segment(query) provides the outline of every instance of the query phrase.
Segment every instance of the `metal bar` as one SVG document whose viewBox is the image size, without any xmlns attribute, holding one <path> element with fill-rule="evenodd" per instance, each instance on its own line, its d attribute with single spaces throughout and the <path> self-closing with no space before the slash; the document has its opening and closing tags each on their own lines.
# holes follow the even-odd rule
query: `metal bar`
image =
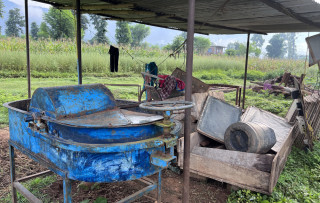
<svg viewBox="0 0 320 203">
<path fill-rule="evenodd" d="M 30 201 L 28 202 L 35 203 L 42 203 L 42 201 L 35 196 L 20 183 L 18 182 L 14 182 L 13 185 L 19 192 L 20 193 L 27 199 Z"/>
<path fill-rule="evenodd" d="M 240 108 L 241 104 L 241 94 L 242 88 L 239 88 L 239 94 L 238 105 Z"/>
<path fill-rule="evenodd" d="M 308 24 L 315 27 L 320 28 L 320 23 L 316 22 L 313 21 L 300 15 L 292 10 L 292 9 L 286 7 L 280 3 L 273 0 L 259 0 L 270 7 L 275 9 L 284 14 L 297 20 L 306 24 Z"/>
<path fill-rule="evenodd" d="M 246 33 L 250 32 L 251 33 L 261 34 L 266 35 L 266 33 L 254 30 L 243 29 L 241 28 L 232 27 L 221 25 L 213 24 L 209 23 L 205 23 L 198 21 L 193 22 L 197 25 L 200 25 L 201 27 L 205 26 L 213 28 L 218 28 L 223 29 L 236 31 Z M 172 19 L 179 20 L 183 22 L 186 22 L 186 19 L 179 17 L 171 17 L 167 19 Z M 196 32 L 207 31 L 204 29 L 196 29 Z"/>
<path fill-rule="evenodd" d="M 239 91 L 239 87 L 237 87 L 236 90 L 236 98 L 235 105 L 238 105 L 238 97 Z"/>
<path fill-rule="evenodd" d="M 245 69 L 244 83 L 243 90 L 243 94 L 242 107 L 244 110 L 245 102 L 245 98 L 246 84 L 247 76 L 248 60 L 249 51 L 250 39 L 250 33 L 248 33 L 247 38 L 247 45 L 246 54 Z"/>
<path fill-rule="evenodd" d="M 161 203 L 161 176 L 162 170 L 160 170 L 158 174 L 157 190 L 157 202 L 160 203 Z"/>
<path fill-rule="evenodd" d="M 21 178 L 17 179 L 17 182 L 21 182 L 29 180 L 40 176 L 49 175 L 50 173 L 54 173 L 50 170 L 47 170 L 45 171 L 31 175 Z"/>
<path fill-rule="evenodd" d="M 77 26 L 76 24 L 77 30 L 76 29 L 77 33 L 76 32 L 77 39 L 77 63 L 78 79 L 78 83 L 79 85 L 82 84 L 82 65 L 81 42 L 81 21 L 80 4 L 80 0 L 76 0 L 76 10 Z"/>
<path fill-rule="evenodd" d="M 221 84 L 207 84 L 211 87 L 228 87 L 237 88 L 240 86 L 235 85 Z"/>
<path fill-rule="evenodd" d="M 15 167 L 14 152 L 14 148 L 13 146 L 9 144 L 9 150 L 10 166 L 10 172 L 11 182 L 12 198 L 12 202 L 15 203 L 17 202 L 17 192 L 15 186 L 14 188 L 15 174 Z"/>
<path fill-rule="evenodd" d="M 193 51 L 194 35 L 195 13 L 195 0 L 189 0 L 188 3 L 189 8 L 188 9 L 188 17 L 187 40 L 187 47 L 186 70 L 186 74 L 185 101 L 191 101 L 192 87 L 192 80 L 193 58 Z M 183 197 L 182 202 L 187 203 L 189 202 L 189 198 L 190 190 L 189 186 L 190 182 L 190 144 L 191 122 L 191 108 L 185 110 L 185 114 L 184 137 L 184 157 L 183 164 L 184 168 L 183 175 Z"/>
<path fill-rule="evenodd" d="M 135 84 L 105 84 L 103 85 L 114 86 L 132 86 L 141 87 L 141 85 Z"/>
<path fill-rule="evenodd" d="M 71 192 L 72 194 L 71 187 L 71 180 L 67 178 L 64 178 L 63 181 L 63 187 L 64 199 L 64 203 L 71 203 L 72 201 L 72 196 Z"/>
<path fill-rule="evenodd" d="M 152 185 L 148 186 L 127 197 L 117 202 L 118 203 L 126 203 L 135 201 L 135 200 L 140 198 L 144 195 L 150 192 L 155 189 L 156 189 L 157 185 Z"/>
<path fill-rule="evenodd" d="M 81 9 L 96 10 L 114 9 L 130 9 L 134 8 L 134 4 L 130 3 L 126 4 L 116 4 L 96 5 L 83 5 L 82 4 Z M 75 9 L 75 7 L 73 6 L 60 6 L 62 7 L 58 7 L 58 9 Z"/>
<path fill-rule="evenodd" d="M 28 98 L 31 98 L 31 78 L 30 61 L 30 54 L 29 37 L 29 29 L 28 24 L 29 26 L 28 9 L 28 0 L 25 0 L 25 23 L 26 41 L 26 48 L 27 66 L 27 72 L 28 90 Z"/>
<path fill-rule="evenodd" d="M 155 183 L 151 182 L 150 182 L 146 180 L 145 180 L 142 178 L 136 180 L 139 181 L 148 185 L 152 185 Z"/>
</svg>

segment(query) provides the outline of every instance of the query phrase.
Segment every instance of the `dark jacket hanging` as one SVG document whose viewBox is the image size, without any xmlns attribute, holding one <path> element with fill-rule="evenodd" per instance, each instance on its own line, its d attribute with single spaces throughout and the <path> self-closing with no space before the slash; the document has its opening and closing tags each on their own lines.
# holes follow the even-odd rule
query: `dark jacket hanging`
<svg viewBox="0 0 320 203">
<path fill-rule="evenodd" d="M 110 71 L 113 72 L 118 72 L 118 68 L 119 54 L 119 49 L 114 47 L 111 44 L 110 46 L 110 51 L 109 49 L 110 59 Z"/>
</svg>

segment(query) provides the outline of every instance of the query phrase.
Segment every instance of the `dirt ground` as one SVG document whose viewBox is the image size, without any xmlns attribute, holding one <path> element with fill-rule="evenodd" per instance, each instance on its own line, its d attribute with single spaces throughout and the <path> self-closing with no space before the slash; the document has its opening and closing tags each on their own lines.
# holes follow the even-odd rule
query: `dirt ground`
<svg viewBox="0 0 320 203">
<path fill-rule="evenodd" d="M 115 202 L 147 186 L 139 181 L 131 181 L 115 183 L 103 183 L 99 184 L 94 187 L 80 187 L 84 184 L 78 181 L 73 181 L 72 186 L 73 202 L 80 202 L 84 200 L 90 200 L 91 203 L 98 197 L 105 197 L 110 202 Z M 190 202 L 201 203 L 206 203 L 213 202 L 222 203 L 226 202 L 229 192 L 225 184 L 211 180 L 206 180 L 195 178 L 191 178 L 190 185 Z M 9 133 L 9 128 L 0 129 L 0 199 L 7 197 L 10 192 L 10 171 L 8 145 Z M 164 170 L 162 177 L 162 202 L 174 203 L 175 202 L 181 202 L 182 196 L 183 175 L 177 174 L 169 170 Z M 16 150 L 16 155 L 15 157 L 17 178 L 22 177 L 47 170 L 38 164 Z M 63 194 L 62 179 L 57 176 L 57 181 L 40 190 L 49 197 L 51 197 L 51 201 L 63 202 Z M 153 203 L 156 196 L 155 192 L 151 192 L 147 197 L 143 197 L 135 202 Z M 157 179 L 156 175 L 148 177 L 153 180 Z"/>
</svg>

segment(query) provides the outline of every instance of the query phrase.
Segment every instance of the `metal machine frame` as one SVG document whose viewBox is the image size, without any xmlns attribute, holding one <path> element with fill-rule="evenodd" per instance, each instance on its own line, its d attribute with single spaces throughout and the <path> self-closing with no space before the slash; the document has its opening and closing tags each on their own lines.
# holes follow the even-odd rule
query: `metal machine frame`
<svg viewBox="0 0 320 203">
<path fill-rule="evenodd" d="M 68 203 L 72 203 L 72 195 L 71 190 L 72 180 L 67 177 L 67 172 L 63 171 L 60 169 L 54 166 L 44 159 L 22 146 L 18 144 L 13 141 L 9 140 L 9 148 L 10 170 L 11 183 L 12 195 L 12 202 L 17 203 L 17 191 L 19 191 L 29 202 L 34 203 L 39 203 L 43 202 L 39 199 L 23 186 L 20 182 L 26 181 L 40 176 L 44 176 L 49 174 L 53 172 L 59 175 L 63 178 L 63 186 L 64 202 Z M 14 150 L 16 149 L 18 150 L 41 165 L 47 167 L 49 170 L 32 175 L 28 176 L 18 179 L 16 179 L 15 171 L 15 167 Z M 159 181 L 155 182 L 147 178 L 136 179 L 138 180 L 148 185 L 148 186 L 121 200 L 117 203 L 123 203 L 132 202 L 146 194 L 156 189 L 157 189 L 157 202 L 161 202 L 161 175 L 162 169 L 158 173 L 158 180 Z"/>
</svg>

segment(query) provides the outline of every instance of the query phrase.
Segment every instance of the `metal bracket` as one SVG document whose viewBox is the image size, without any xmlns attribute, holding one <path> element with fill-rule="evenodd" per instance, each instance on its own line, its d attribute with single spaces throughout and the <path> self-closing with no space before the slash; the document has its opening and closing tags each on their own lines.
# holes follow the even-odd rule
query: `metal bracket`
<svg viewBox="0 0 320 203">
<path fill-rule="evenodd" d="M 172 160 L 176 159 L 176 156 L 173 156 L 169 154 L 166 154 L 162 152 L 158 152 L 156 153 L 151 155 L 151 162 L 152 164 L 161 168 L 167 168 L 169 164 Z"/>
<path fill-rule="evenodd" d="M 164 144 L 165 142 L 165 147 L 168 148 L 169 148 L 173 147 L 177 145 L 177 138 L 178 140 L 177 136 L 172 137 L 164 138 L 163 139 Z"/>
</svg>

